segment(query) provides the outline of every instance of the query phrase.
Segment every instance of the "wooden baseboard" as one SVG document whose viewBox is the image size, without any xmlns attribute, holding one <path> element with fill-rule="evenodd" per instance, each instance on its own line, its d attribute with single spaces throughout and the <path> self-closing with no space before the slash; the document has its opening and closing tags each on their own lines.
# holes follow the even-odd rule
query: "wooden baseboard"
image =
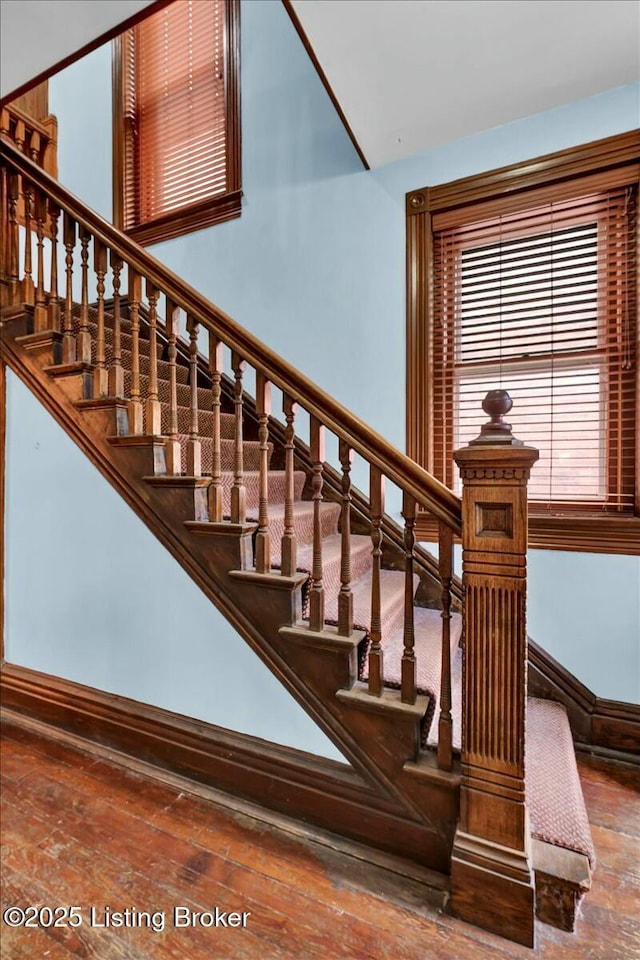
<svg viewBox="0 0 640 960">
<path fill-rule="evenodd" d="M 601 751 L 613 751 L 626 754 L 628 759 L 640 758 L 640 704 L 619 702 L 597 697 L 549 654 L 529 639 L 529 694 L 558 701 L 566 707 L 574 739 L 577 745 Z"/>
<path fill-rule="evenodd" d="M 162 709 L 19 666 L 4 663 L 0 675 L 0 694 L 3 707 L 145 762 L 253 802 L 267 808 L 419 864 L 425 863 L 420 852 L 426 848 L 424 827 L 404 817 L 391 800 L 378 796 L 350 766 L 188 718 Z"/>
</svg>

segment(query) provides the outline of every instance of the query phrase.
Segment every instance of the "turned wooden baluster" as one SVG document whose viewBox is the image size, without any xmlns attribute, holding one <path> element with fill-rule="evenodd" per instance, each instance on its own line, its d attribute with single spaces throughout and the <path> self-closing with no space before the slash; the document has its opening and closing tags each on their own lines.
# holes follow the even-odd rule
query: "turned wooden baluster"
<svg viewBox="0 0 640 960">
<path fill-rule="evenodd" d="M 190 428 L 186 454 L 186 471 L 188 476 L 201 476 L 201 442 L 199 438 L 198 407 L 198 340 L 199 324 L 192 316 L 187 315 L 187 331 L 189 335 L 190 399 Z"/>
<path fill-rule="evenodd" d="M 139 338 L 140 324 L 139 309 L 142 296 L 142 278 L 130 265 L 128 271 L 128 305 L 131 330 L 131 376 L 130 397 L 128 408 L 129 431 L 133 435 L 143 435 L 144 426 L 143 407 L 140 389 L 140 349 Z"/>
<path fill-rule="evenodd" d="M 76 341 L 73 330 L 73 253 L 76 241 L 76 222 L 65 212 L 63 218 L 63 238 L 65 249 L 65 272 L 66 276 L 64 310 L 62 322 L 63 339 L 62 344 L 62 358 L 64 363 L 73 363 L 76 359 Z"/>
<path fill-rule="evenodd" d="M 313 552 L 311 576 L 309 592 L 309 611 L 310 629 L 314 631 L 322 631 L 324 627 L 324 596 L 323 577 L 321 513 L 323 478 L 323 466 L 325 459 L 325 434 L 324 427 L 315 417 L 310 416 L 310 453 L 312 464 L 312 475 L 311 480 L 313 507 Z"/>
<path fill-rule="evenodd" d="M 51 239 L 51 255 L 50 278 L 48 308 L 49 328 L 55 331 L 61 331 L 61 303 L 58 288 L 58 225 L 60 213 L 60 208 L 51 200 L 47 202 Z"/>
<path fill-rule="evenodd" d="M 32 130 L 29 138 L 28 153 L 31 160 L 41 167 L 40 158 L 42 151 L 42 139 L 39 132 L 36 130 Z"/>
<path fill-rule="evenodd" d="M 96 362 L 93 375 L 93 393 L 96 398 L 106 396 L 108 392 L 108 374 L 106 364 L 105 333 L 105 309 L 104 304 L 105 278 L 107 271 L 107 250 L 105 246 L 98 238 L 94 238 L 94 267 L 97 278 L 97 320 L 96 343 Z"/>
<path fill-rule="evenodd" d="M 414 554 L 415 536 L 414 531 L 416 519 L 416 503 L 414 497 L 403 491 L 403 504 L 402 513 L 405 522 L 404 531 L 405 565 L 404 618 L 403 640 L 404 644 L 401 666 L 401 699 L 403 703 L 414 704 L 417 696 L 416 683 L 415 634 L 414 603 Z"/>
<path fill-rule="evenodd" d="M 285 437 L 285 489 L 284 512 L 284 526 L 281 544 L 281 575 L 291 577 L 295 575 L 297 567 L 297 540 L 295 531 L 293 506 L 294 502 L 294 446 L 295 434 L 294 423 L 297 405 L 290 396 L 284 394 L 283 399 L 283 412 L 286 420 Z"/>
<path fill-rule="evenodd" d="M 25 228 L 24 265 L 22 281 L 22 299 L 24 303 L 35 305 L 35 287 L 32 274 L 32 229 L 33 217 L 34 189 L 31 183 L 23 177 L 22 184 L 22 191 L 23 195 Z"/>
<path fill-rule="evenodd" d="M 234 386 L 235 424 L 234 455 L 234 478 L 231 493 L 231 521 L 237 523 L 244 523 L 246 516 L 246 490 L 244 484 L 243 455 L 243 393 L 242 380 L 245 363 L 236 352 L 232 350 L 232 367 L 235 379 Z"/>
<path fill-rule="evenodd" d="M 47 329 L 48 322 L 47 303 L 44 276 L 45 272 L 44 261 L 44 235 L 46 216 L 46 198 L 40 190 L 35 191 L 34 213 L 36 224 L 37 250 L 37 277 L 35 293 L 34 322 L 34 330 L 39 331 Z"/>
<path fill-rule="evenodd" d="M 370 470 L 370 499 L 372 554 L 371 620 L 370 627 L 370 648 L 368 660 L 369 674 L 368 690 L 371 695 L 381 696 L 383 688 L 383 659 L 381 617 L 381 589 L 380 578 L 382 551 L 382 539 L 381 524 L 384 511 L 384 479 L 380 470 L 372 464 Z"/>
<path fill-rule="evenodd" d="M 88 325 L 89 314 L 88 283 L 89 266 L 88 268 L 90 233 L 86 227 L 80 225 L 79 233 L 81 248 L 81 291 L 80 320 L 76 343 L 77 360 L 87 364 L 91 364 L 91 337 Z"/>
<path fill-rule="evenodd" d="M 208 489 L 208 500 L 209 518 L 212 523 L 222 521 L 224 513 L 221 460 L 221 388 L 223 353 L 223 345 L 213 332 L 209 332 L 209 364 L 212 386 L 212 459 L 211 482 Z"/>
<path fill-rule="evenodd" d="M 111 249 L 110 254 L 110 262 L 112 270 L 113 302 L 113 343 L 112 360 L 108 374 L 108 391 L 110 396 L 120 398 L 124 397 L 124 373 L 122 365 L 121 326 L 121 273 L 124 261 Z"/>
<path fill-rule="evenodd" d="M 9 301 L 9 261 L 9 199 L 8 170 L 6 164 L 0 164 L 0 279 L 2 299 L 2 306 L 7 305 Z M 9 119 L 8 112 L 4 108 L 0 112 L 0 134 L 9 136 Z"/>
<path fill-rule="evenodd" d="M 146 434 L 155 436 L 161 435 L 161 405 L 159 401 L 158 388 L 157 326 L 157 304 L 160 291 L 151 281 L 146 280 L 146 294 L 149 304 L 149 318 L 148 322 L 149 342 L 149 369 L 148 398 L 146 404 Z"/>
<path fill-rule="evenodd" d="M 271 385 L 263 374 L 257 370 L 256 375 L 256 409 L 259 421 L 258 437 L 260 446 L 258 527 L 255 546 L 256 570 L 260 573 L 269 573 L 271 569 L 271 544 L 268 517 L 269 450 L 268 446 L 269 434 L 268 423 L 271 412 Z"/>
<path fill-rule="evenodd" d="M 179 308 L 167 295 L 166 300 L 166 318 L 165 323 L 168 340 L 169 385 L 170 389 L 168 428 L 168 440 L 165 444 L 165 455 L 168 475 L 181 475 L 181 448 L 178 436 L 177 370 L 177 342 L 179 319 Z"/>
<path fill-rule="evenodd" d="M 342 469 L 341 539 L 341 585 L 338 597 L 338 633 L 342 636 L 350 636 L 353 631 L 353 596 L 351 585 L 351 482 L 350 474 L 353 452 L 346 441 L 339 439 L 339 457 Z"/>
<path fill-rule="evenodd" d="M 16 146 L 21 153 L 26 153 L 25 147 L 26 143 L 26 126 L 23 120 L 19 119 L 16 122 L 13 135 L 13 139 Z M 24 190 L 24 183 L 23 188 Z"/>
<path fill-rule="evenodd" d="M 20 177 L 19 183 L 18 204 L 19 206 L 21 198 L 25 224 L 24 268 L 21 283 L 20 301 L 31 305 L 35 304 L 35 287 L 32 276 L 32 231 L 34 186 L 23 177 Z M 17 148 L 21 153 L 25 153 L 26 129 L 24 121 L 18 119 L 14 128 L 13 139 Z M 16 212 L 20 210 L 18 205 Z"/>
<path fill-rule="evenodd" d="M 2 298 L 2 305 L 8 302 L 7 289 L 9 269 L 8 262 L 9 245 L 8 212 L 9 199 L 8 192 L 8 173 L 6 165 L 0 165 L 0 279 Z"/>
<path fill-rule="evenodd" d="M 439 526 L 439 556 L 438 561 L 441 586 L 441 601 L 442 633 L 440 701 L 440 712 L 438 726 L 438 742 L 437 755 L 439 768 L 448 771 L 452 769 L 452 727 L 451 704 L 451 651 L 450 635 L 452 566 L 453 556 L 453 534 L 451 528 L 440 521 Z"/>
<path fill-rule="evenodd" d="M 17 209 L 19 193 L 19 179 L 17 174 L 9 172 L 8 177 L 8 234 L 7 255 L 9 300 L 11 304 L 16 303 L 20 300 L 21 292 L 19 277 L 19 230 L 17 214 Z"/>
<path fill-rule="evenodd" d="M 23 177 L 23 194 L 25 218 L 25 277 L 27 256 L 31 265 L 32 252 L 31 235 L 31 226 L 35 213 L 34 203 L 35 187 L 29 183 L 30 197 L 30 221 L 27 225 L 27 208 L 26 183 Z M 41 146 L 40 135 L 35 131 L 31 131 L 28 141 L 23 143 L 21 149 L 37 164 Z M 49 325 L 42 314 L 42 309 L 39 309 L 38 315 L 44 328 Z M 43 236 L 46 219 L 46 199 L 43 195 L 42 201 L 45 205 L 45 210 L 43 218 Z M 35 293 L 31 292 L 32 299 L 28 302 L 37 303 Z M 43 272 L 42 294 L 44 297 L 44 274 Z M 38 329 L 35 320 L 33 325 Z M 29 270 L 29 278 L 31 278 L 31 270 Z M 26 137 L 26 130 L 22 133 Z"/>
</svg>

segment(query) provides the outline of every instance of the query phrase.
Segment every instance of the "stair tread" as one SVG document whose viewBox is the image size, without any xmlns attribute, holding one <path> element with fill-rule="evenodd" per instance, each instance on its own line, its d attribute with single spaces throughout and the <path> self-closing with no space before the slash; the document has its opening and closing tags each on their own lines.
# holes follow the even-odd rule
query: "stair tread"
<svg viewBox="0 0 640 960">
<path fill-rule="evenodd" d="M 323 569 L 323 583 L 325 594 L 325 618 L 330 621 L 337 621 L 337 597 L 341 587 L 341 572 L 342 538 L 339 532 L 323 539 L 322 547 Z M 352 582 L 365 575 L 371 567 L 371 554 L 372 546 L 370 536 L 352 535 L 350 539 L 350 562 Z M 313 549 L 312 544 L 305 544 L 298 549 L 297 564 L 300 569 L 311 570 Z"/>
<path fill-rule="evenodd" d="M 414 607 L 414 628 L 416 659 L 416 680 L 419 692 L 427 694 L 437 700 L 439 696 L 441 673 L 441 649 L 442 627 L 441 611 L 437 609 L 418 607 Z M 404 642 L 402 634 L 393 633 L 385 642 L 385 681 L 391 685 L 400 687 L 401 683 L 401 664 Z M 459 645 L 462 629 L 462 617 L 458 614 L 452 613 L 450 625 L 450 642 L 451 658 L 453 663 Z"/>
<path fill-rule="evenodd" d="M 527 701 L 527 726 L 525 786 L 533 836 L 540 840 L 581 853 L 588 857 L 591 867 L 595 865 L 595 852 L 576 762 L 572 736 L 565 707 L 557 702 L 529 697 Z"/>
<path fill-rule="evenodd" d="M 303 545 L 313 543 L 313 518 L 314 506 L 313 501 L 306 501 L 298 500 L 293 503 L 294 526 L 299 550 Z M 284 503 L 269 505 L 269 521 L 272 537 L 272 561 L 275 567 L 279 565 L 281 554 L 281 539 L 284 528 Z M 323 539 L 336 533 L 341 509 L 340 505 L 329 501 L 323 501 L 320 505 L 320 516 Z"/>
<path fill-rule="evenodd" d="M 592 868 L 595 864 L 595 853 L 575 757 L 575 752 L 566 709 L 557 702 L 529 697 L 527 701 L 525 785 L 532 837 L 550 844 L 577 852 L 587 857 Z M 462 684 L 461 651 L 459 648 L 452 664 L 452 696 L 453 748 L 459 752 L 461 748 L 461 694 Z M 436 746 L 439 708 L 439 693 L 438 689 L 428 744 L 431 748 Z"/>
<path fill-rule="evenodd" d="M 401 571 L 382 569 L 380 573 L 380 614 L 382 629 L 382 642 L 386 651 L 387 642 L 393 630 L 397 628 L 398 615 L 403 616 L 404 606 L 404 596 L 405 574 Z M 371 594 L 372 584 L 371 575 L 368 574 L 352 585 L 353 597 L 354 623 L 359 627 L 368 629 L 370 625 L 371 611 Z M 415 575 L 414 580 L 414 593 L 420 579 Z"/>
</svg>

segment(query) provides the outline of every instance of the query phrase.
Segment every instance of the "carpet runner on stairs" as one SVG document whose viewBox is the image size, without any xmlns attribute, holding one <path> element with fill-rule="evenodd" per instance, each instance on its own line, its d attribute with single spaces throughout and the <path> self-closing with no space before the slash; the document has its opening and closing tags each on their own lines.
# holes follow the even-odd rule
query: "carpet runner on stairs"
<svg viewBox="0 0 640 960">
<path fill-rule="evenodd" d="M 593 867 L 595 859 L 566 710 L 555 702 L 529 698 L 527 710 L 527 762 L 526 787 L 533 837 L 585 855 Z M 431 749 L 437 747 L 441 662 L 441 618 L 439 610 L 415 606 L 415 647 L 422 653 L 417 660 L 418 690 L 432 698 L 423 733 L 423 748 Z M 399 688 L 403 647 L 404 597 L 404 571 L 382 569 L 381 574 L 381 613 L 386 685 Z M 337 621 L 337 598 L 340 587 L 341 541 L 339 532 L 340 504 L 324 500 L 320 512 L 323 547 L 323 583 L 325 590 L 325 619 L 329 624 Z M 351 535 L 351 571 L 355 625 L 368 633 L 371 597 L 371 537 Z M 302 499 L 307 474 L 295 471 L 294 526 L 298 545 L 297 566 L 300 571 L 311 572 L 313 549 L 313 503 Z M 451 634 L 453 747 L 458 753 L 461 748 L 461 709 L 462 675 L 461 650 L 462 618 L 454 612 L 451 622 Z M 280 565 L 281 538 L 284 530 L 284 472 L 270 470 L 268 515 L 273 568 Z M 244 482 L 247 493 L 247 520 L 257 520 L 259 481 L 259 442 L 250 440 L 244 442 Z M 221 413 L 223 502 L 228 513 L 233 476 L 235 415 Z M 185 473 L 191 397 L 188 368 L 182 363 L 177 364 L 178 424 L 182 455 L 182 468 Z M 202 386 L 197 389 L 199 431 L 202 443 L 202 469 L 204 475 L 211 474 L 212 421 L 210 389 Z M 158 340 L 158 393 L 162 406 L 162 430 L 169 432 L 169 364 L 163 359 L 165 346 Z M 122 358 L 127 396 L 131 385 L 131 342 L 127 321 L 123 319 Z M 140 388 L 142 401 L 148 398 L 149 374 L 148 342 L 144 343 L 140 359 Z M 111 360 L 113 332 L 106 324 L 106 362 Z M 360 651 L 361 679 L 367 678 L 365 649 Z M 95 309 L 90 309 L 90 327 L 95 351 Z M 419 581 L 415 576 L 414 593 Z"/>
</svg>

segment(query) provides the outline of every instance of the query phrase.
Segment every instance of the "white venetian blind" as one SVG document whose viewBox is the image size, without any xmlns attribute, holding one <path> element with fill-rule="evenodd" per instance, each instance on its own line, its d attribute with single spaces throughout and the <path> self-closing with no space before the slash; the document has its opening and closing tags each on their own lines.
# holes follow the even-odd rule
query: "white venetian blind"
<svg viewBox="0 0 640 960">
<path fill-rule="evenodd" d="M 532 472 L 528 496 L 540 506 L 632 511 L 637 437 L 636 406 L 636 187 L 626 182 L 601 190 L 597 178 L 588 178 L 578 196 L 543 199 L 540 192 L 434 216 L 435 307 L 434 330 L 434 454 L 436 474 L 451 486 L 455 486 L 451 452 L 475 437 L 486 418 L 480 405 L 488 389 L 507 389 L 515 403 L 510 418 L 517 436 L 540 449 L 540 459 Z"/>
</svg>

